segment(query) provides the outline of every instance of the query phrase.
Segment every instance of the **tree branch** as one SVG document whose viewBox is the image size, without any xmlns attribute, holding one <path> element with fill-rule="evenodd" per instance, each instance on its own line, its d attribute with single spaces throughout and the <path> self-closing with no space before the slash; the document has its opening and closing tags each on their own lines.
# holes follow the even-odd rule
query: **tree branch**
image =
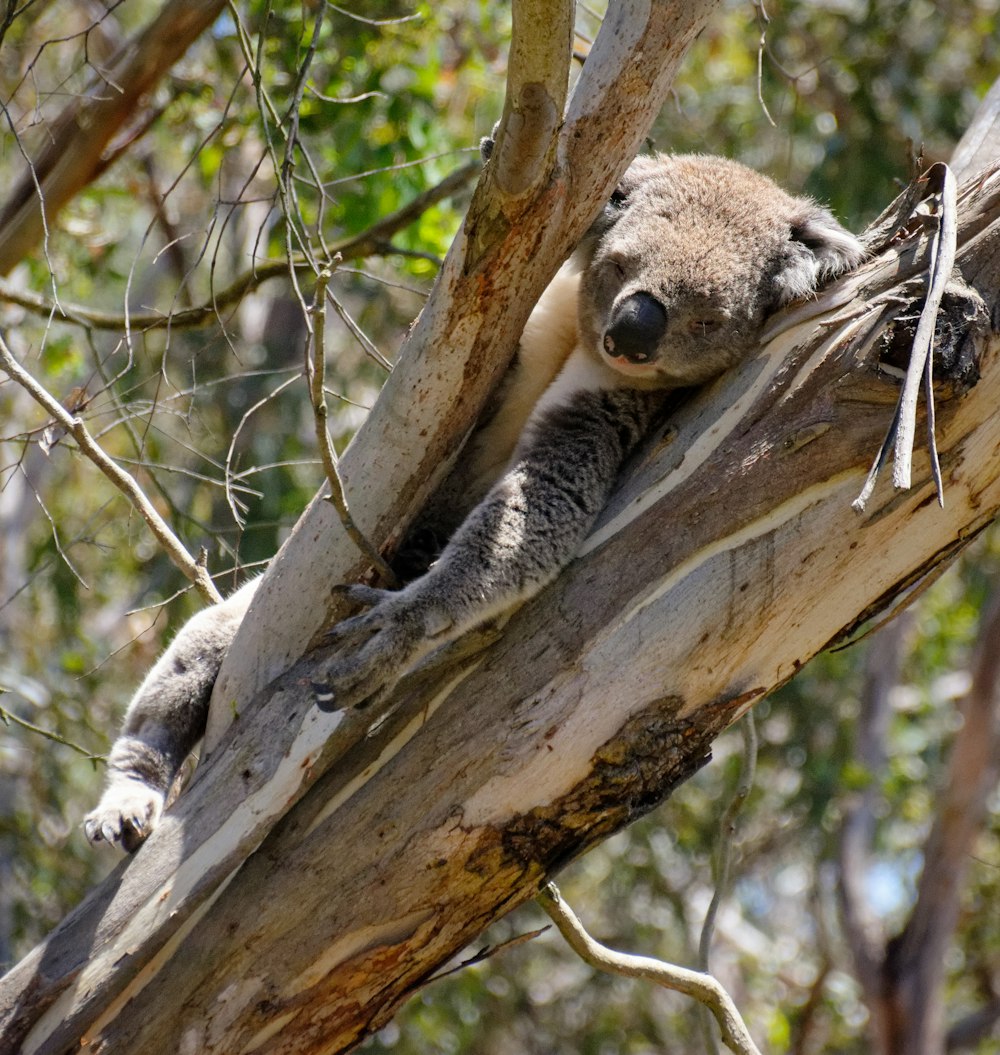
<svg viewBox="0 0 1000 1055">
<path fill-rule="evenodd" d="M 982 827 L 987 800 L 1000 772 L 1000 591 L 995 590 L 982 619 L 973 662 L 971 688 L 960 706 L 963 720 L 949 755 L 944 784 L 936 796 L 934 820 L 924 848 L 924 861 L 913 909 L 901 933 L 888 945 L 885 969 L 890 997 L 903 1004 L 907 1013 L 895 1016 L 899 1032 L 896 1051 L 925 1055 L 943 1051 L 945 1040 L 944 975 L 948 949 L 958 918 L 960 898 L 974 840 Z"/>
<path fill-rule="evenodd" d="M 181 542 L 157 512 L 133 477 L 119 467 L 91 437 L 83 421 L 78 417 L 71 414 L 18 363 L 4 340 L 0 336 L 0 368 L 13 380 L 28 392 L 65 431 L 74 437 L 79 448 L 128 499 L 143 519 L 175 565 L 194 586 L 208 603 L 217 603 L 221 598 L 204 564 L 192 558 Z"/>
<path fill-rule="evenodd" d="M 51 124 L 42 150 L 29 163 L 29 170 L 10 193 L 6 204 L 0 212 L 0 275 L 5 275 L 37 245 L 61 208 L 102 171 L 104 150 L 164 75 L 213 21 L 225 6 L 225 0 L 172 0 L 140 34 L 127 41 L 102 76 L 95 76 L 86 90 L 72 100 Z"/>
<path fill-rule="evenodd" d="M 599 970 L 631 978 L 640 978 L 692 997 L 710 1011 L 718 1023 L 723 1041 L 730 1050 L 740 1055 L 760 1055 L 738 1009 L 726 990 L 712 975 L 672 965 L 658 959 L 615 951 L 592 938 L 575 914 L 562 898 L 556 885 L 550 882 L 540 891 L 536 900 L 552 920 L 574 952 L 585 962 Z"/>
<path fill-rule="evenodd" d="M 216 321 L 223 310 L 239 303 L 243 297 L 270 279 L 289 276 L 289 261 L 283 257 L 277 260 L 261 260 L 222 289 L 214 292 L 209 301 L 180 311 L 129 313 L 127 320 L 124 314 L 107 312 L 54 300 L 30 292 L 14 289 L 0 279 L 0 301 L 14 304 L 43 317 L 54 317 L 95 330 L 110 331 L 192 328 Z M 329 244 L 331 258 L 338 254 L 347 260 L 400 252 L 389 241 L 390 237 L 417 219 L 431 206 L 450 197 L 470 182 L 481 169 L 477 161 L 458 169 L 399 209 L 361 233 Z M 312 270 L 303 254 L 293 256 L 291 267 L 303 271 Z"/>
<path fill-rule="evenodd" d="M 898 683 L 913 622 L 911 613 L 904 611 L 875 634 L 870 642 L 854 735 L 853 757 L 866 773 L 865 788 L 847 795 L 843 804 L 843 817 L 838 842 L 839 882 L 837 888 L 845 937 L 862 991 L 874 1023 L 879 1019 L 882 994 L 880 969 L 884 953 L 885 933 L 869 902 L 866 892 L 866 881 L 874 832 L 875 809 L 886 760 L 885 746 L 890 714 L 890 693 Z"/>
</svg>

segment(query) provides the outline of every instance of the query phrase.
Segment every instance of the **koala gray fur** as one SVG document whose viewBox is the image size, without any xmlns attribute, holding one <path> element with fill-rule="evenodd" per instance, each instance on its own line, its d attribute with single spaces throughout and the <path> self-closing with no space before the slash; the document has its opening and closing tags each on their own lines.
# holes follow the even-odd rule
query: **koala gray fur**
<svg viewBox="0 0 1000 1055">
<path fill-rule="evenodd" d="M 588 234 L 538 302 L 523 334 L 515 368 L 499 394 L 497 408 L 471 439 L 464 458 L 412 533 L 451 534 L 436 563 L 397 592 L 349 585 L 346 595 L 369 610 L 335 625 L 327 639 L 338 648 L 321 664 L 314 689 L 317 703 L 323 710 L 356 705 L 391 690 L 399 678 L 430 652 L 539 592 L 572 560 L 609 496 L 622 465 L 674 389 L 705 383 L 742 359 L 754 348 L 768 314 L 862 261 L 863 247 L 824 209 L 808 199 L 789 195 L 760 173 L 715 156 L 636 157 Z M 124 728 L 111 753 L 108 785 L 98 807 L 84 820 L 87 837 L 135 848 L 156 825 L 176 770 L 205 727 L 207 704 L 220 663 L 257 586 L 251 581 L 225 602 L 199 614 L 184 627 L 139 688 L 126 713 Z"/>
</svg>

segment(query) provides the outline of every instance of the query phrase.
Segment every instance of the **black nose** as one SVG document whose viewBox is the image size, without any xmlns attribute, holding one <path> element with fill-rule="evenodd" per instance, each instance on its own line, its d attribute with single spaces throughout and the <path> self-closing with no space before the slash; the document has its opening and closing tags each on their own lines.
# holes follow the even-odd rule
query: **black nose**
<svg viewBox="0 0 1000 1055">
<path fill-rule="evenodd" d="M 656 347 L 666 330 L 667 316 L 664 307 L 648 293 L 640 292 L 630 295 L 617 305 L 612 314 L 611 324 L 605 333 L 603 341 L 605 351 L 612 357 L 623 357 L 634 363 L 646 363 L 655 357 Z"/>
</svg>

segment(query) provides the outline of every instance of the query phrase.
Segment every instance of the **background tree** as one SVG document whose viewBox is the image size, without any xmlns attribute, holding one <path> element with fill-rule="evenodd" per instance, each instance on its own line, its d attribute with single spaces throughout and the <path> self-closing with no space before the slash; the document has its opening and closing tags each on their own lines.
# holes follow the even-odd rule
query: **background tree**
<svg viewBox="0 0 1000 1055">
<path fill-rule="evenodd" d="M 305 335 L 301 298 L 284 265 L 243 282 L 253 256 L 309 255 L 365 232 L 463 167 L 455 145 L 469 150 L 497 116 L 508 28 L 484 5 L 418 7 L 419 19 L 374 25 L 331 10 L 301 23 L 301 10 L 275 5 L 222 17 L 108 142 L 103 175 L 70 201 L 6 283 L 7 329 L 25 363 L 84 417 L 106 447 L 134 470 L 193 551 L 211 539 L 210 567 L 266 560 L 316 485 L 311 421 L 298 378 Z M 798 1050 L 863 1050 L 861 993 L 837 935 L 833 910 L 838 832 L 864 790 L 878 858 L 867 885 L 893 930 L 907 915 L 934 806 L 931 790 L 954 732 L 951 672 L 965 669 L 996 546 L 987 538 L 959 575 L 938 584 L 923 603 L 892 721 L 885 722 L 885 751 L 863 760 L 851 746 L 861 647 L 826 658 L 765 705 L 759 778 L 745 825 L 737 885 L 719 923 L 715 957 L 757 1033 Z M 759 91 L 777 123 L 770 127 L 759 102 L 755 70 L 761 24 L 742 6 L 727 10 L 698 40 L 675 94 L 652 134 L 658 146 L 731 152 L 829 200 L 857 227 L 876 213 L 910 171 L 908 138 L 945 157 L 993 75 L 994 6 L 872 6 L 858 11 L 792 4 L 772 13 Z M 38 412 L 9 384 L 0 389 L 10 448 L 2 469 L 4 683 L 10 711 L 101 751 L 112 717 L 167 632 L 191 609 L 185 598 L 125 618 L 125 611 L 174 595 L 183 583 L 91 470 L 67 457 L 64 437 L 38 434 Z M 426 991 L 374 1046 L 491 1050 L 688 1050 L 681 1005 L 608 979 L 579 984 L 590 973 L 546 937 Z M 587 856 L 569 885 L 596 932 L 688 962 L 711 883 L 707 866 L 720 802 L 738 752 L 722 741 L 721 757 L 649 822 Z M 92 881 L 95 859 L 72 828 L 95 794 L 91 764 L 13 728 L 5 750 L 4 930 L 10 962 L 48 929 Z M 153 4 L 74 10 L 72 28 L 55 6 L 37 5 L 7 20 L 0 56 L 9 125 L 30 158 L 51 135 L 68 96 L 108 77 L 105 63 L 120 41 L 147 23 Z M 985 908 L 996 895 L 997 832 L 974 851 L 948 977 L 949 1021 L 988 1033 L 996 1020 L 996 920 Z M 408 215 L 409 226 L 380 231 L 364 246 L 365 268 L 379 279 L 426 287 L 462 211 L 446 199 Z M 419 294 L 340 268 L 333 289 L 346 311 L 388 355 L 420 303 Z M 344 399 L 333 425 L 342 444 L 382 379 L 379 367 L 347 328 L 330 332 L 331 384 Z M 207 328 L 182 329 L 178 313 L 213 300 L 221 308 Z M 291 120 L 303 146 L 290 169 L 279 130 Z M 584 52 L 597 24 L 582 11 L 576 47 Z M 176 317 L 172 328 L 147 328 L 147 307 Z M 118 317 L 109 322 L 73 310 L 81 302 Z M 15 148 L 7 187 L 24 179 Z M 493 941 L 535 921 L 502 923 Z M 105 661 L 142 629 L 139 647 Z M 588 905 L 600 877 L 609 897 Z M 236 282 L 241 299 L 222 297 Z"/>
</svg>

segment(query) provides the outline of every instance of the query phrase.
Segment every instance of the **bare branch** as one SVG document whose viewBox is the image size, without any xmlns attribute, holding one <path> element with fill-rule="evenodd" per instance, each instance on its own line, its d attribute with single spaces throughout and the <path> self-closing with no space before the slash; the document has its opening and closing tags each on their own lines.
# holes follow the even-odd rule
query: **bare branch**
<svg viewBox="0 0 1000 1055">
<path fill-rule="evenodd" d="M 238 303 L 245 295 L 272 278 L 288 276 L 289 262 L 284 256 L 278 260 L 262 260 L 211 296 L 210 301 L 181 311 L 130 313 L 127 318 L 122 313 L 111 313 L 54 300 L 11 287 L 0 279 L 0 301 L 14 304 L 42 317 L 60 317 L 65 321 L 101 331 L 122 331 L 129 327 L 138 330 L 188 328 L 205 325 L 216 320 L 222 310 Z M 420 217 L 427 209 L 454 194 L 474 178 L 481 166 L 476 161 L 458 169 L 393 213 L 380 220 L 364 232 L 329 244 L 331 255 L 339 254 L 345 259 L 358 259 L 370 256 L 386 256 L 404 252 L 391 245 L 390 237 Z M 301 253 L 293 257 L 291 266 L 300 271 L 311 270 L 311 265 Z"/>
<path fill-rule="evenodd" d="M 548 883 L 539 893 L 537 901 L 554 923 L 573 950 L 587 963 L 600 970 L 627 977 L 644 979 L 694 998 L 707 1008 L 717 1020 L 725 1045 L 738 1055 L 761 1055 L 736 1006 L 726 990 L 712 975 L 669 964 L 658 959 L 615 951 L 596 941 L 586 930 L 578 918 L 562 898 L 556 884 Z"/>
<path fill-rule="evenodd" d="M 972 684 L 961 706 L 963 721 L 949 754 L 944 784 L 935 797 L 935 814 L 931 830 L 924 847 L 924 860 L 914 907 L 900 935 L 888 947 L 886 970 L 908 1012 L 899 1025 L 906 1032 L 897 1050 L 922 1054 L 943 1050 L 945 1030 L 943 981 L 948 949 L 958 918 L 960 898 L 974 840 L 983 822 L 988 796 L 995 785 L 1000 767 L 1000 591 L 995 591 L 983 615 L 973 660 Z"/>
<path fill-rule="evenodd" d="M 913 615 L 905 611 L 873 635 L 869 647 L 855 730 L 853 756 L 867 771 L 867 784 L 863 790 L 848 795 L 842 807 L 843 817 L 838 843 L 839 871 L 838 894 L 845 936 L 864 997 L 876 1016 L 880 990 L 880 966 L 884 952 L 885 933 L 869 902 L 865 892 L 874 828 L 875 809 L 886 759 L 885 749 L 890 711 L 890 692 L 897 685 L 906 653 L 906 644 L 913 627 Z"/>
<path fill-rule="evenodd" d="M 0 706 L 0 721 L 5 725 L 13 723 L 32 733 L 40 736 L 53 742 L 69 748 L 95 763 L 106 763 L 106 756 L 96 755 L 72 741 L 52 731 L 39 726 L 18 716 Z M 0 686 L 0 696 L 10 691 Z"/>
<path fill-rule="evenodd" d="M 18 363 L 4 340 L 0 336 L 0 367 L 35 399 L 76 441 L 79 448 L 130 501 L 179 570 L 192 582 L 206 601 L 213 604 L 222 598 L 202 563 L 192 558 L 178 538 L 157 512 L 133 477 L 120 468 L 91 437 L 82 419 L 71 414 Z"/>
<path fill-rule="evenodd" d="M 350 513 L 337 467 L 337 460 L 328 428 L 328 408 L 325 395 L 325 340 L 327 288 L 332 272 L 325 267 L 318 276 L 313 305 L 313 348 L 311 357 L 307 354 L 306 371 L 309 382 L 318 444 L 330 492 L 326 499 L 334 506 L 347 532 L 362 553 L 372 564 L 385 584 L 391 587 L 398 587 L 399 583 L 393 571 L 356 525 Z"/>
</svg>

